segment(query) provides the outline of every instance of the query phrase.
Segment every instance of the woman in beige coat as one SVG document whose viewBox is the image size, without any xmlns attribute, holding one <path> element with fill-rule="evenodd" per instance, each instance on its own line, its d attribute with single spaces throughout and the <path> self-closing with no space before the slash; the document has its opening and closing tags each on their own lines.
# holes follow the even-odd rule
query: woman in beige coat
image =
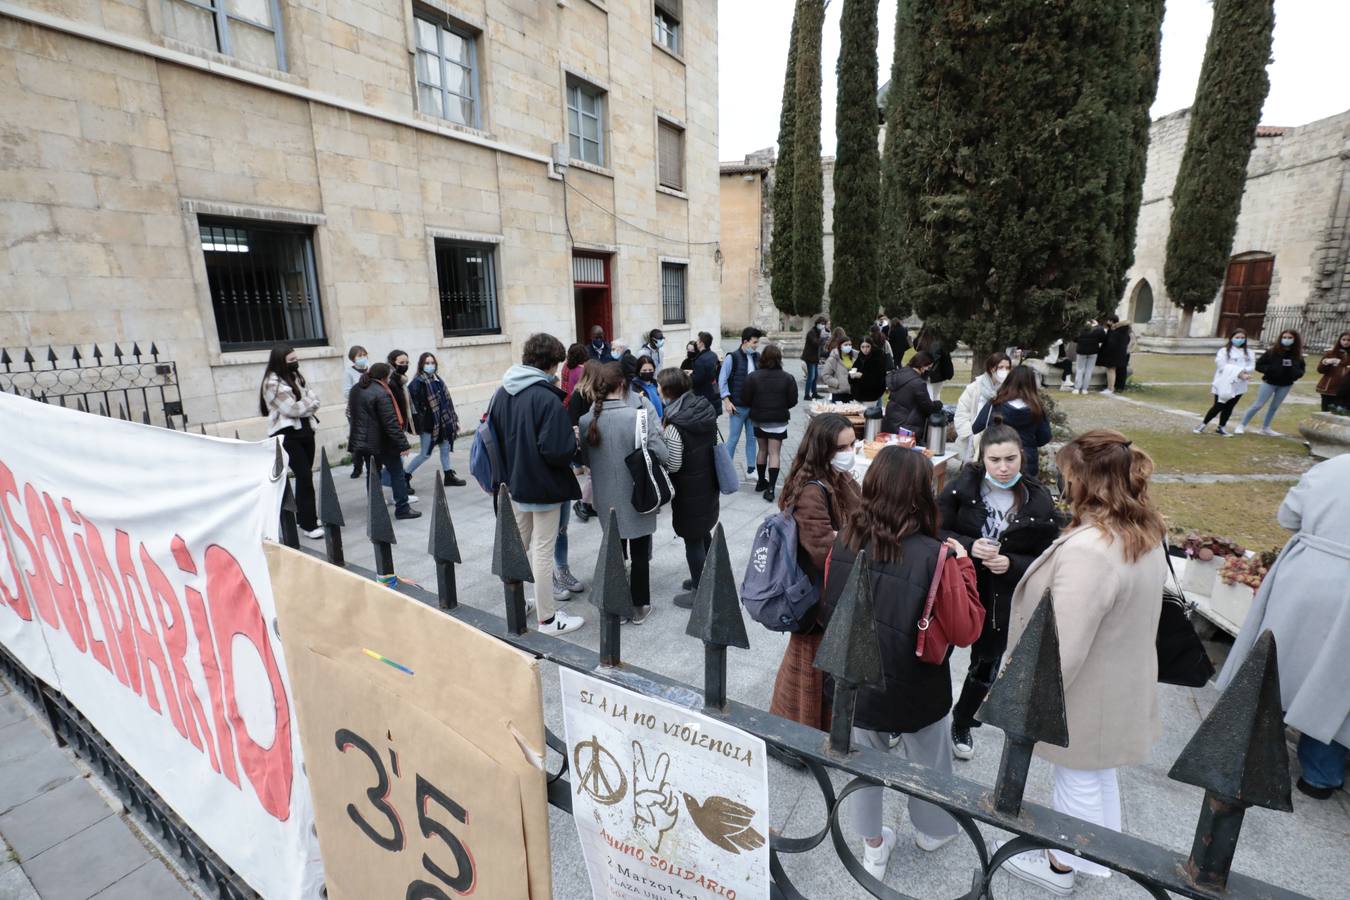
<svg viewBox="0 0 1350 900">
<path fill-rule="evenodd" d="M 1151 458 L 1118 432 L 1104 429 L 1087 432 L 1063 447 L 1056 456 L 1073 516 L 1070 526 L 1027 570 L 1013 595 L 1008 646 L 1014 649 L 1044 592 L 1051 591 L 1058 630 L 1069 739 L 1066 749 L 1038 743 L 1036 753 L 1054 765 L 1053 809 L 1119 831 L 1121 819 L 1116 768 L 1146 762 L 1161 729 L 1156 694 L 1157 669 L 1156 638 L 1165 575 L 1164 520 L 1149 498 L 1148 481 L 1154 467 Z M 1075 871 L 1105 877 L 1110 871 L 1086 860 L 1038 852 L 1017 855 L 1007 863 L 1011 873 L 1061 895 L 1072 892 Z"/>
</svg>

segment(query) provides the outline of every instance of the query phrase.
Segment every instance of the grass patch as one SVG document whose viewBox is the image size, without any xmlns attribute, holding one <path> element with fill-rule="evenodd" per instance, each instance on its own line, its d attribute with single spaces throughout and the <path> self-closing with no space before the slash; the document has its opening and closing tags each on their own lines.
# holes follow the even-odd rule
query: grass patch
<svg viewBox="0 0 1350 900">
<path fill-rule="evenodd" d="M 1130 382 L 1210 382 L 1215 374 L 1214 355 L 1210 354 L 1192 356 L 1184 355 L 1149 353 L 1136 353 L 1131 355 L 1130 364 L 1133 371 Z M 1299 384 L 1307 384 L 1309 388 L 1317 382 L 1316 367 L 1321 357 L 1321 352 L 1305 357 L 1308 373 Z"/>
<path fill-rule="evenodd" d="M 1180 432 L 1133 428 L 1126 432 L 1133 442 L 1152 456 L 1159 472 L 1171 474 L 1205 473 L 1242 475 L 1256 473 L 1281 473 L 1300 474 L 1308 468 L 1309 459 L 1303 447 L 1295 442 L 1252 435 L 1224 438 L 1212 433 L 1195 435 L 1188 427 Z M 1230 497 L 1234 487 L 1239 495 L 1248 486 L 1230 486 Z M 1156 415 L 1174 418 L 1164 412 Z"/>
<path fill-rule="evenodd" d="M 1247 548 L 1258 552 L 1282 547 L 1291 535 L 1276 522 L 1276 511 L 1293 483 L 1250 482 L 1242 484 L 1155 484 L 1150 486 L 1150 494 L 1168 519 L 1168 523 L 1173 532 L 1195 531 L 1214 534 L 1236 541 Z"/>
<path fill-rule="evenodd" d="M 1165 385 L 1143 384 L 1129 390 L 1128 398 L 1203 415 L 1213 400 L 1207 386 Z M 1272 427 L 1294 441 L 1301 443 L 1297 425 L 1321 408 L 1316 402 L 1295 402 L 1300 399 L 1314 400 L 1317 396 L 1311 383 L 1296 385 L 1276 415 Z M 1258 389 L 1254 384 L 1239 401 L 1230 422 L 1230 428 L 1240 423 L 1242 414 L 1256 401 Z M 1252 420 L 1252 427 L 1259 427 L 1264 420 L 1265 408 Z"/>
</svg>

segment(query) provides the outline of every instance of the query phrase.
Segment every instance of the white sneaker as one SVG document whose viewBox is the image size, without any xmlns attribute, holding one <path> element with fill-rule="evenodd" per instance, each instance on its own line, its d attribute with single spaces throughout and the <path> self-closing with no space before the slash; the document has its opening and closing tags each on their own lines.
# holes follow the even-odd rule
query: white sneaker
<svg viewBox="0 0 1350 900">
<path fill-rule="evenodd" d="M 1282 436 L 1282 433 L 1281 433 L 1269 428 L 1264 427 L 1260 429 L 1260 433 L 1265 436 L 1276 437 Z"/>
<path fill-rule="evenodd" d="M 958 836 L 959 832 L 942 837 L 932 837 L 916 830 L 915 835 L 915 844 L 921 850 L 927 852 L 934 852 L 945 846 L 952 841 Z"/>
<path fill-rule="evenodd" d="M 1200 434 L 1206 432 L 1207 425 L 1202 423 L 1202 424 L 1198 426 L 1193 429 L 1193 433 Z"/>
<path fill-rule="evenodd" d="M 311 530 L 300 532 L 307 538 L 316 540 L 323 539 L 325 535 L 323 527 L 319 527 Z"/>
<path fill-rule="evenodd" d="M 1113 389 L 1107 388 L 1100 391 L 1104 395 L 1112 395 L 1115 393 Z"/>
<path fill-rule="evenodd" d="M 578 630 L 586 623 L 583 617 L 571 615 L 558 610 L 550 622 L 539 624 L 539 632 L 555 635 L 563 634 Z"/>
<path fill-rule="evenodd" d="M 1046 851 L 1038 850 L 1015 855 L 1008 860 L 1003 867 L 1010 875 L 1038 886 L 1058 896 L 1071 896 L 1075 885 L 1075 874 L 1072 870 L 1066 873 L 1057 872 L 1051 866 Z"/>
<path fill-rule="evenodd" d="M 1239 424 L 1234 428 L 1233 433 L 1237 435 L 1241 435 L 1245 433 L 1245 425 Z"/>
<path fill-rule="evenodd" d="M 865 841 L 862 863 L 866 871 L 879 881 L 884 880 L 889 859 L 896 843 L 896 836 L 893 830 L 887 826 L 882 827 L 882 843 L 875 848 Z"/>
</svg>

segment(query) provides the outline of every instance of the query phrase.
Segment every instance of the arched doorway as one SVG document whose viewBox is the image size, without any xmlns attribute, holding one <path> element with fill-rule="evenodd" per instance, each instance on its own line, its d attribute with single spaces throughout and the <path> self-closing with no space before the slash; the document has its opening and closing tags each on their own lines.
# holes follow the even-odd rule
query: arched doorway
<svg viewBox="0 0 1350 900">
<path fill-rule="evenodd" d="M 1223 289 L 1221 309 L 1218 319 L 1217 336 L 1227 338 L 1239 329 L 1254 337 L 1260 335 L 1268 303 L 1275 258 L 1272 254 L 1256 251 L 1236 255 L 1229 260 Z"/>
<path fill-rule="evenodd" d="M 1141 279 L 1136 285 L 1131 295 L 1130 308 L 1130 321 L 1134 324 L 1146 324 L 1150 322 L 1153 316 L 1153 308 L 1154 302 L 1152 289 L 1147 279 Z"/>
</svg>

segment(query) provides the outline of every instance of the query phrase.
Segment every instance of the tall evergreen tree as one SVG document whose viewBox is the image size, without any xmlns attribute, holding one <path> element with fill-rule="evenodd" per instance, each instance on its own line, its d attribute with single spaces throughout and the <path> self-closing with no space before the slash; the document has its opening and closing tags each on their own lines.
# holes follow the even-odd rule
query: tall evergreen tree
<svg viewBox="0 0 1350 900">
<path fill-rule="evenodd" d="M 953 4 L 946 0 L 911 0 L 912 14 L 900 25 L 913 30 L 904 43 L 917 52 L 895 99 L 887 138 L 894 141 L 887 194 L 902 225 L 903 242 L 892 264 L 900 271 L 901 289 L 948 345 L 963 339 L 979 353 L 1005 345 L 1043 346 L 1066 328 L 1099 311 L 1113 281 L 1118 252 L 1113 237 L 1122 216 L 1122 134 L 1117 74 L 1127 61 L 1130 11 L 1120 0 L 1070 0 L 1048 5 L 1038 0 L 1005 0 L 997 4 Z"/>
<path fill-rule="evenodd" d="M 1213 18 L 1184 153 L 1172 196 L 1173 205 L 1163 277 L 1170 301 L 1184 309 L 1183 322 L 1188 327 L 1191 313 L 1205 309 L 1220 289 L 1231 249 L 1256 130 L 1269 85 L 1266 67 L 1270 58 L 1274 20 L 1274 0 L 1215 0 Z"/>
<path fill-rule="evenodd" d="M 773 217 L 770 249 L 771 295 L 775 305 L 784 314 L 795 315 L 793 255 L 793 209 L 795 136 L 797 27 L 802 1 L 798 0 L 794 14 L 787 59 L 778 138 L 778 151 L 771 198 Z"/>
<path fill-rule="evenodd" d="M 1116 260 L 1113 276 L 1114 285 L 1108 308 L 1116 306 L 1126 287 L 1125 275 L 1133 264 L 1138 217 L 1143 193 L 1151 120 L 1150 111 L 1156 96 L 1160 66 L 1161 29 L 1164 12 L 1164 0 L 1131 0 L 1132 19 L 1130 23 L 1132 55 L 1127 66 L 1123 67 L 1125 99 L 1127 106 L 1126 138 L 1123 142 L 1126 150 L 1121 221 L 1116 230 Z"/>
<path fill-rule="evenodd" d="M 898 190 L 901 179 L 898 171 L 902 163 L 901 154 L 899 103 L 913 87 L 910 78 L 915 57 L 912 0 L 898 0 L 894 33 L 894 52 L 885 102 L 886 120 L 881 175 L 881 230 L 879 254 L 879 299 L 893 313 L 906 315 L 913 307 L 905 292 L 905 278 L 902 269 L 906 257 L 903 251 L 907 233 L 907 224 Z"/>
<path fill-rule="evenodd" d="M 833 278 L 829 289 L 832 322 L 856 336 L 864 333 L 876 314 L 878 303 L 880 203 L 880 159 L 878 149 L 877 80 L 878 0 L 844 0 L 841 18 L 841 47 L 837 66 L 836 151 L 833 216 L 834 250 Z"/>
<path fill-rule="evenodd" d="M 792 222 L 793 314 L 806 317 L 820 311 L 825 295 L 825 281 L 823 251 L 823 179 L 820 155 L 821 99 L 821 49 L 824 20 L 824 0 L 798 0 L 795 31 L 796 49 Z"/>
</svg>

